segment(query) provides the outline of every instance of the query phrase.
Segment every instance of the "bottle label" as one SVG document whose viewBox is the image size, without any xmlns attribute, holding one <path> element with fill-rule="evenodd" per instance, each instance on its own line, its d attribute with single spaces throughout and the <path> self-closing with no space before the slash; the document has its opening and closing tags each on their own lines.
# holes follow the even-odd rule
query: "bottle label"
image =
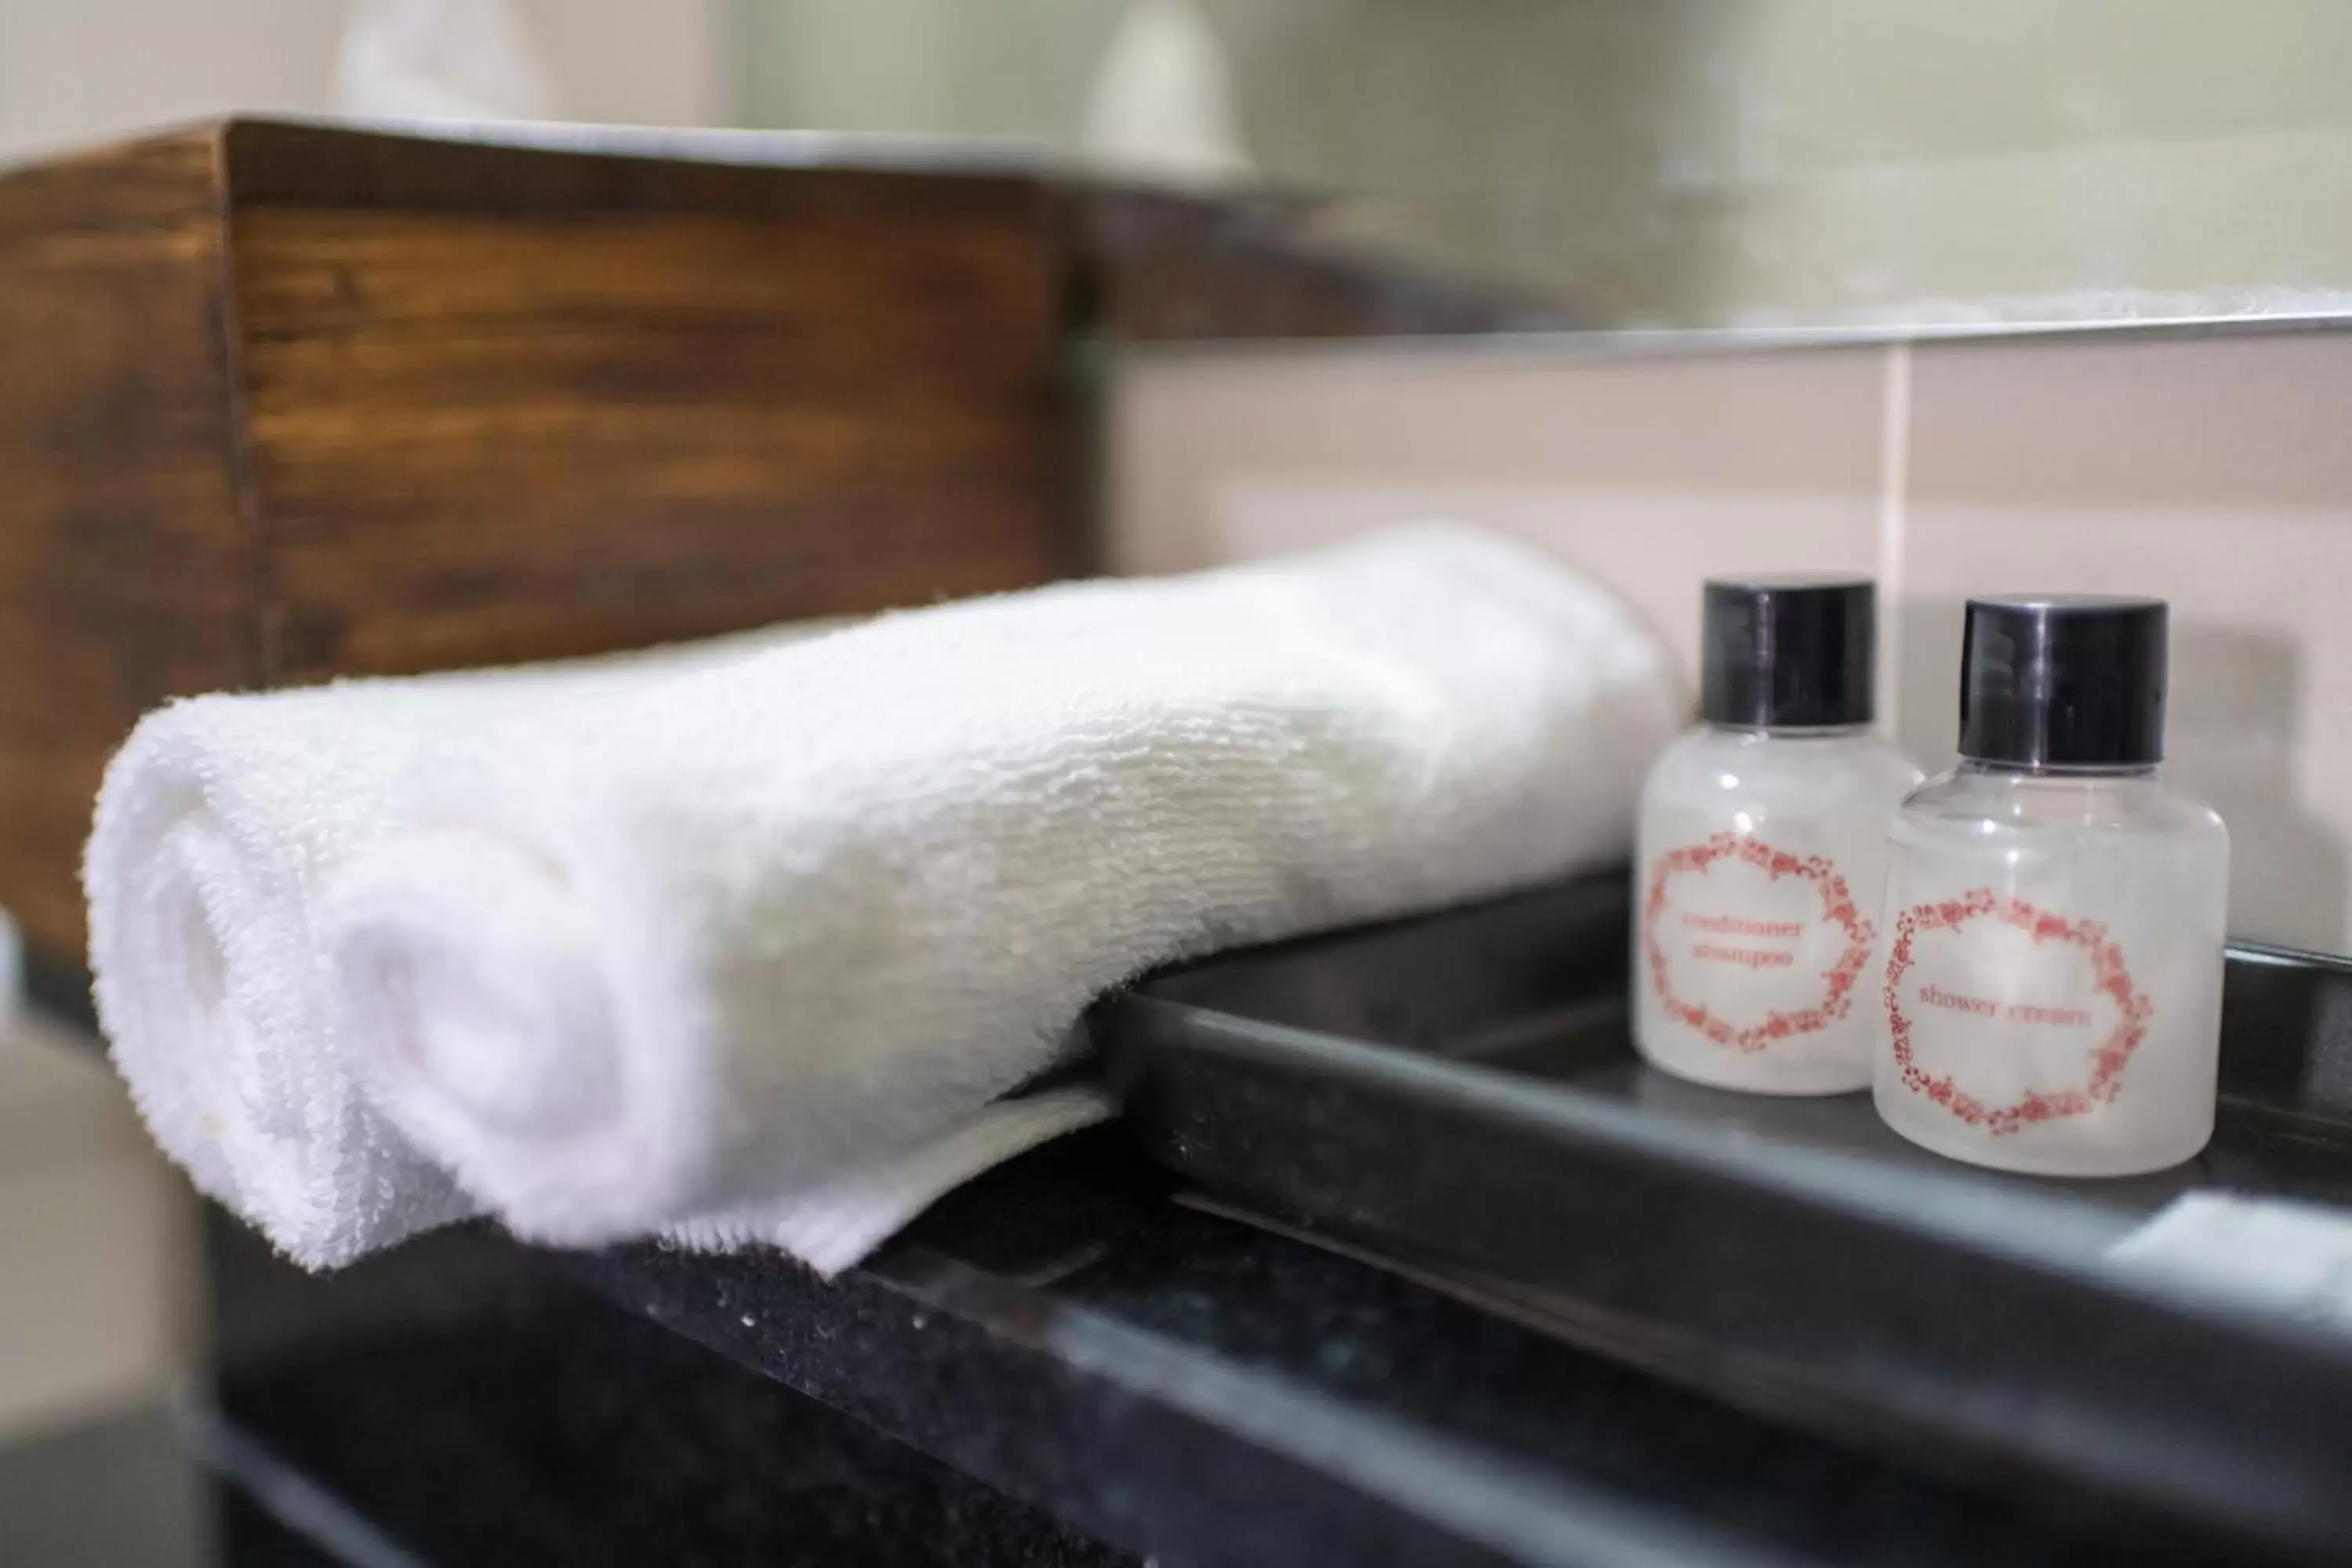
<svg viewBox="0 0 2352 1568">
<path fill-rule="evenodd" d="M 1994 1136 L 2088 1112 L 2118 1098 L 2131 1057 L 2147 1035 L 2155 1007 L 2133 980 L 2123 951 L 2101 921 L 2069 920 L 2021 899 L 1978 888 L 1953 898 L 1909 906 L 1896 919 L 1885 976 L 1883 995 L 1895 1064 L 1903 1086 L 1972 1128 Z"/>
<path fill-rule="evenodd" d="M 1869 962 L 1875 930 L 1857 909 L 1845 879 L 1831 858 L 1793 855 L 1752 837 L 1725 831 L 1657 856 L 1642 909 L 1642 941 L 1650 985 L 1664 1013 L 1719 1046 L 1751 1055 L 1780 1042 L 1815 1033 L 1847 1017 L 1857 980 Z"/>
</svg>

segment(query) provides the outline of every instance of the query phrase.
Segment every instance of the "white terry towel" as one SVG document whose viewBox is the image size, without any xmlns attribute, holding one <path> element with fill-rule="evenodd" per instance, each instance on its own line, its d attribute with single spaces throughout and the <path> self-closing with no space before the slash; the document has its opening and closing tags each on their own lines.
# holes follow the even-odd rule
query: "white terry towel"
<svg viewBox="0 0 2352 1568">
<path fill-rule="evenodd" d="M 163 1146 L 299 1261 L 329 1266 L 479 1205 L 527 1236 L 573 1244 L 666 1233 L 702 1246 L 772 1241 L 827 1269 L 845 1266 L 947 1185 L 1101 1110 L 1087 1090 L 1003 1099 L 1059 1061 L 1084 1004 L 1118 981 L 1177 956 L 1458 900 L 1622 856 L 1641 773 L 1680 722 L 1683 698 L 1664 655 L 1627 611 L 1540 555 L 1473 533 L 1424 529 L 1299 560 L 1169 580 L 1078 584 L 891 616 L 811 641 L 583 671 L 378 682 L 180 703 L 143 721 L 110 769 L 86 865 L 98 1002 L 119 1063 Z"/>
</svg>

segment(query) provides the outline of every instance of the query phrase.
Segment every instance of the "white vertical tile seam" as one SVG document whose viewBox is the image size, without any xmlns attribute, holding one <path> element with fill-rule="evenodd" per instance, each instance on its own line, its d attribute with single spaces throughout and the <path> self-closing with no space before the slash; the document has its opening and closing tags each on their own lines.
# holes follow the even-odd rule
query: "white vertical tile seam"
<svg viewBox="0 0 2352 1568">
<path fill-rule="evenodd" d="M 1897 724 L 1896 701 L 1900 688 L 1900 616 L 1903 603 L 1911 412 L 1911 345 L 1900 341 L 1888 346 L 1884 359 L 1876 542 L 1877 613 L 1875 691 L 1877 726 L 1883 733 L 1894 734 Z"/>
</svg>

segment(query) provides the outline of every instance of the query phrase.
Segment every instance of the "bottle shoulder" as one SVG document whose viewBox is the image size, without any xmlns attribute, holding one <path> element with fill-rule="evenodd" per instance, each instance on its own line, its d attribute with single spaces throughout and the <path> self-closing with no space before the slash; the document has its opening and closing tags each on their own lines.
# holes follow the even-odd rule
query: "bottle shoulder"
<svg viewBox="0 0 2352 1568">
<path fill-rule="evenodd" d="M 1922 778 L 1920 771 L 1899 748 L 1874 731 L 1798 737 L 1702 727 L 1686 733 L 1668 746 L 1654 765 L 1643 796 L 1647 808 L 1821 816 L 1887 813 Z"/>
<path fill-rule="evenodd" d="M 1961 768 L 1927 781 L 1903 798 L 1896 830 L 1937 835 L 1961 835 L 1979 839 L 2048 834 L 2158 836 L 2227 841 L 2227 829 L 2217 811 L 2194 795 L 2156 773 L 2113 775 L 2035 774 Z"/>
</svg>

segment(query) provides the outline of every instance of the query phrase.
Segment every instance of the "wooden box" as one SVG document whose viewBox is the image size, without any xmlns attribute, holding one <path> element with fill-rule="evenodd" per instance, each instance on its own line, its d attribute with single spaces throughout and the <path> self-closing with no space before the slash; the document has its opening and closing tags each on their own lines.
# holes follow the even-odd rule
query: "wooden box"
<svg viewBox="0 0 2352 1568">
<path fill-rule="evenodd" d="M 577 654 L 1033 584 L 1072 564 L 1073 420 L 1061 374 L 1066 262 L 1053 194 L 1024 174 L 793 163 L 793 140 L 707 138 L 676 156 L 394 136 L 325 126 L 236 121 L 0 174 L 0 900 L 51 954 L 79 956 L 83 938 L 76 866 L 102 762 L 139 714 L 173 694 Z"/>
</svg>

